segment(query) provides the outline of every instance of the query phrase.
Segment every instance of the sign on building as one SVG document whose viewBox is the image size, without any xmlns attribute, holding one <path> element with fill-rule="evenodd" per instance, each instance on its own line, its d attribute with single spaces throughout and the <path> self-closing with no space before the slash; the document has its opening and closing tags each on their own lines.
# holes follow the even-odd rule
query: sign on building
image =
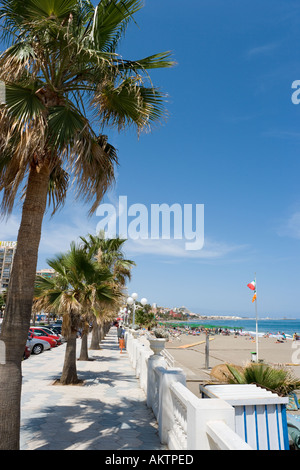
<svg viewBox="0 0 300 470">
<path fill-rule="evenodd" d="M 12 248 L 16 247 L 17 243 L 16 241 L 0 241 L 0 247 L 8 247 Z"/>
</svg>

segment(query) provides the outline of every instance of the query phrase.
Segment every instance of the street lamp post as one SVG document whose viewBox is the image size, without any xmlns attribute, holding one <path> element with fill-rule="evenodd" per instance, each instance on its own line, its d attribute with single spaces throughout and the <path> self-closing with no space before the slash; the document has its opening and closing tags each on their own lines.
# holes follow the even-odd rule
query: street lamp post
<svg viewBox="0 0 300 470">
<path fill-rule="evenodd" d="M 208 369 L 209 369 L 209 333 L 207 329 L 206 330 L 206 336 L 205 353 L 205 368 Z"/>
<path fill-rule="evenodd" d="M 133 311 L 133 328 L 135 325 L 135 315 L 136 305 L 136 301 L 138 297 L 138 295 L 137 293 L 133 293 L 130 297 L 127 298 L 127 303 L 128 305 L 132 305 Z M 142 298 L 140 302 L 143 306 L 147 304 L 147 300 L 146 298 Z"/>
<path fill-rule="evenodd" d="M 128 325 L 128 309 L 126 308 L 123 309 L 124 313 L 124 322 L 127 327 Z"/>
</svg>

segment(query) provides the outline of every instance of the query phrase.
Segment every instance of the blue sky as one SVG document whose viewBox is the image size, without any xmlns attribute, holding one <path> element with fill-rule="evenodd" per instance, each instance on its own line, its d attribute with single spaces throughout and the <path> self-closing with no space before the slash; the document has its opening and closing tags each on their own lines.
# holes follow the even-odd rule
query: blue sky
<svg viewBox="0 0 300 470">
<path fill-rule="evenodd" d="M 114 201 L 120 196 L 127 196 L 128 204 L 141 203 L 150 208 L 150 204 L 205 204 L 205 246 L 200 252 L 186 252 L 174 241 L 155 243 L 136 243 L 128 239 L 126 254 L 137 262 L 128 293 L 135 291 L 151 303 L 172 307 L 184 305 L 196 313 L 254 316 L 251 291 L 245 286 L 257 275 L 258 312 L 260 316 L 300 318 L 299 298 L 300 270 L 300 193 L 299 184 L 300 124 L 300 106 L 292 103 L 292 82 L 300 79 L 300 3 L 295 1 L 247 0 L 190 0 L 186 2 L 175 0 L 147 0 L 144 7 L 136 16 L 137 25 L 132 24 L 119 50 L 123 57 L 136 59 L 170 49 L 177 64 L 173 69 L 159 70 L 151 74 L 154 83 L 168 94 L 169 119 L 164 125 L 139 138 L 131 131 L 121 135 L 108 129 L 109 140 L 118 150 L 120 163 L 115 187 L 105 197 L 105 202 Z M 63 250 L 80 235 L 95 232 L 99 217 L 87 218 L 88 208 L 74 201 L 71 192 L 66 205 L 54 218 L 45 217 L 38 267 L 47 267 L 46 259 Z M 0 226 L 0 239 L 16 239 L 21 208 L 16 207 L 8 222 Z"/>
</svg>

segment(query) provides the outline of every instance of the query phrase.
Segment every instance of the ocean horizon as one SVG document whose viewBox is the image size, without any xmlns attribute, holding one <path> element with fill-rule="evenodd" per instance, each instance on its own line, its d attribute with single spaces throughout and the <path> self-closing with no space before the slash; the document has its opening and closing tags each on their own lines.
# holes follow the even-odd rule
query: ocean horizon
<svg viewBox="0 0 300 470">
<path fill-rule="evenodd" d="M 267 317 L 269 318 L 264 318 L 258 319 L 258 334 L 263 335 L 268 333 L 271 335 L 276 335 L 284 333 L 288 336 L 292 337 L 294 333 L 300 334 L 300 319 L 289 319 L 285 318 L 279 319 L 274 319 Z M 207 318 L 205 320 L 199 319 L 195 319 L 180 323 L 189 325 L 193 324 L 196 325 L 211 325 L 212 327 L 223 328 L 228 328 L 229 330 L 240 329 L 244 332 L 256 334 L 256 318 L 235 318 L 237 319 L 227 318 L 221 318 L 223 319 Z M 174 320 L 169 323 L 179 323 Z"/>
</svg>

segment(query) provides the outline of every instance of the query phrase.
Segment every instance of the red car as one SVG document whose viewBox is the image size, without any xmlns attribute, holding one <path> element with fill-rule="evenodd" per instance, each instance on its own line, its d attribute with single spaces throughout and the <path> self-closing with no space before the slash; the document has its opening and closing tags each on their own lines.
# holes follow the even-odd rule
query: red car
<svg viewBox="0 0 300 470">
<path fill-rule="evenodd" d="M 57 345 L 61 345 L 61 337 L 50 329 L 46 327 L 30 327 L 30 332 L 41 335 L 49 337 L 53 339 L 57 342 Z"/>
<path fill-rule="evenodd" d="M 23 356 L 24 361 L 26 358 L 27 360 L 30 355 L 31 355 L 31 351 L 30 349 L 26 344 Z"/>
<path fill-rule="evenodd" d="M 29 331 L 29 335 L 27 336 L 34 338 L 38 338 L 46 341 L 49 342 L 49 343 L 51 347 L 52 348 L 57 346 L 57 344 L 56 340 L 48 336 L 46 336 L 38 332 Z"/>
</svg>

